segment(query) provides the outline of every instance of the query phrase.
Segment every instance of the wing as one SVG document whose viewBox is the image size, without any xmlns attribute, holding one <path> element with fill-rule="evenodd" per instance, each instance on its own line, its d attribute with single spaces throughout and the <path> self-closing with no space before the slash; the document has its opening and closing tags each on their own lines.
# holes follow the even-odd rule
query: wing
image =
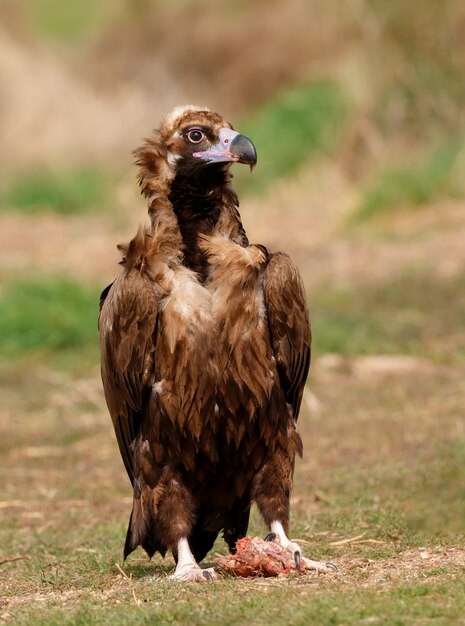
<svg viewBox="0 0 465 626">
<path fill-rule="evenodd" d="M 282 386 L 287 402 L 291 407 L 293 416 L 297 419 L 300 408 L 303 392 L 310 365 L 311 345 L 311 334 L 308 309 L 303 281 L 297 268 L 289 256 L 283 253 L 275 253 L 270 256 L 264 275 L 264 295 L 271 337 L 272 346 Z"/>
<path fill-rule="evenodd" d="M 101 298 L 99 324 L 102 380 L 106 399 L 114 427 L 120 451 L 129 477 L 133 482 L 133 457 L 131 445 L 135 438 L 139 429 L 145 404 L 150 392 L 149 384 L 153 374 L 154 341 L 157 318 L 157 303 L 153 286 L 148 276 L 143 274 L 136 268 L 123 271 L 113 284 L 103 292 Z"/>
</svg>

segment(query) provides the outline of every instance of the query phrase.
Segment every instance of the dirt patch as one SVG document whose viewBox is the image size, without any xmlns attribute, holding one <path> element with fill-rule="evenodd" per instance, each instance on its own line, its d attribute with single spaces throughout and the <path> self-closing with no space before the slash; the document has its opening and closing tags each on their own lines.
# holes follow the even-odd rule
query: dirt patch
<svg viewBox="0 0 465 626">
<path fill-rule="evenodd" d="M 430 548 L 410 549 L 402 552 L 392 559 L 356 559 L 351 562 L 350 558 L 343 567 L 347 572 L 356 573 L 358 581 L 365 587 L 373 587 L 393 585 L 403 582 L 409 582 L 421 580 L 422 582 L 444 580 L 452 576 L 465 566 L 465 550 L 457 547 L 439 548 Z"/>
<path fill-rule="evenodd" d="M 113 597 L 122 589 L 120 584 L 109 589 L 96 591 L 92 589 L 87 589 L 55 591 L 32 593 L 10 598 L 6 606 L 7 609 L 31 603 L 50 603 L 59 604 L 78 603 L 83 597 L 95 599 L 101 602 Z"/>
</svg>

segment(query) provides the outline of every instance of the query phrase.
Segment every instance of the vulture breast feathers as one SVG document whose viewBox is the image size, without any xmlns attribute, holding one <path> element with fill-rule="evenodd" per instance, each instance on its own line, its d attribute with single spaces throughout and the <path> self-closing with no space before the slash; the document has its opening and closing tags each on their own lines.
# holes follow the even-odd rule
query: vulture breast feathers
<svg viewBox="0 0 465 626">
<path fill-rule="evenodd" d="M 256 152 L 251 140 L 237 132 L 220 116 L 204 108 L 189 106 L 176 108 L 135 153 L 141 191 L 147 200 L 150 224 L 122 249 L 122 272 L 102 294 L 99 324 L 103 387 L 121 455 L 135 493 L 124 553 L 125 557 L 140 544 L 150 556 L 171 550 L 178 564 L 172 577 L 184 580 L 210 580 L 215 574 L 198 566 L 221 531 L 232 552 L 238 539 L 246 534 L 251 503 L 255 500 L 268 526 L 289 549 L 300 553 L 300 548 L 286 537 L 295 454 L 302 451 L 296 424 L 310 361 L 311 338 L 305 292 L 298 270 L 286 253 L 271 253 L 263 246 L 249 243 L 238 212 L 238 199 L 230 184 L 230 164 L 237 162 L 255 166 Z"/>
</svg>

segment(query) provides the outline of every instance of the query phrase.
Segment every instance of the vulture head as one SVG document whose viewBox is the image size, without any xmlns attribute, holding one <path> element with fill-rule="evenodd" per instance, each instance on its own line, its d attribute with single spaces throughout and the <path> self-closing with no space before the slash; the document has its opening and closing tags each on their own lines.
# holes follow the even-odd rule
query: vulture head
<svg viewBox="0 0 465 626">
<path fill-rule="evenodd" d="M 138 177 L 142 193 L 147 196 L 158 195 L 163 191 L 167 192 L 172 182 L 178 177 L 188 177 L 192 180 L 199 176 L 211 176 L 216 171 L 226 172 L 231 164 L 235 162 L 248 164 L 252 170 L 257 161 L 256 150 L 251 140 L 233 129 L 231 125 L 220 116 L 207 108 L 188 105 L 176 108 L 166 116 L 158 130 L 135 151 L 136 163 L 140 168 Z"/>
</svg>

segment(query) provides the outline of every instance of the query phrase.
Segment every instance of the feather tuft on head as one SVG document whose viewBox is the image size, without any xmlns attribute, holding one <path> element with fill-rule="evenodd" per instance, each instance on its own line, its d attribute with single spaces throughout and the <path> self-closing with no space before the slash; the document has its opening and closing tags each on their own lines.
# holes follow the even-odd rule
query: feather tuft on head
<svg viewBox="0 0 465 626">
<path fill-rule="evenodd" d="M 207 107 L 203 106 L 204 107 L 191 104 L 181 105 L 175 107 L 171 112 L 167 114 L 164 120 L 165 124 L 174 125 L 176 120 L 182 116 L 189 111 L 195 112 L 202 111 L 208 112 L 211 110 Z"/>
</svg>

